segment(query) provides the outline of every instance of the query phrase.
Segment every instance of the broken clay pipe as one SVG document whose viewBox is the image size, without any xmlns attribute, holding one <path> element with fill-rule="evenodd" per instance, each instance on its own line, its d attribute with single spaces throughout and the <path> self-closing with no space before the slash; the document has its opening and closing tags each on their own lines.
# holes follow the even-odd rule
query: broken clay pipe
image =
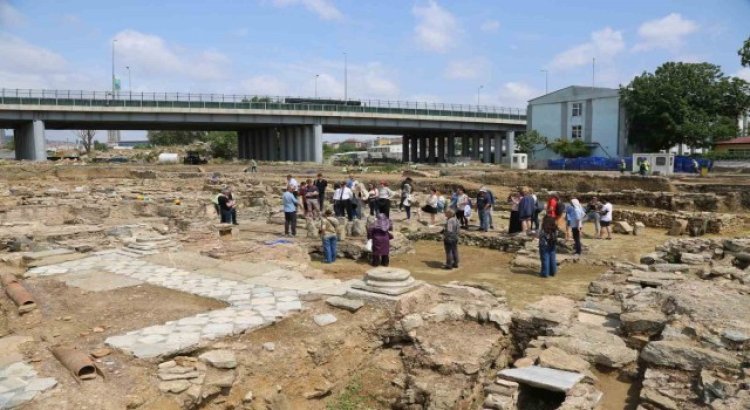
<svg viewBox="0 0 750 410">
<path fill-rule="evenodd" d="M 1 275 L 0 276 L 0 283 L 2 283 L 3 287 L 7 287 L 9 284 L 14 283 L 18 283 L 16 276 L 10 273 L 6 273 Z"/>
<path fill-rule="evenodd" d="M 66 368 L 71 372 L 77 381 L 96 378 L 96 376 L 99 370 L 89 356 L 80 351 L 71 348 L 61 347 L 55 347 L 50 349 L 55 358 Z"/>
<path fill-rule="evenodd" d="M 13 282 L 5 286 L 6 292 L 8 295 L 18 307 L 20 313 L 24 313 L 34 309 L 36 305 L 32 295 L 18 282 Z"/>
</svg>

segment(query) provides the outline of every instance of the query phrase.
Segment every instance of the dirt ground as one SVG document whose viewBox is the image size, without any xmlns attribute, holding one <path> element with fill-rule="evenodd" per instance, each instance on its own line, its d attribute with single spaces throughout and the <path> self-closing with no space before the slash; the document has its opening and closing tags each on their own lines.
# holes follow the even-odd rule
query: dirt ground
<svg viewBox="0 0 750 410">
<path fill-rule="evenodd" d="M 153 364 L 112 349 L 110 354 L 96 361 L 107 379 L 98 378 L 78 384 L 68 371 L 54 358 L 48 348 L 55 346 L 73 346 L 88 353 L 104 347 L 104 340 L 109 336 L 206 311 L 225 307 L 221 302 L 150 285 L 140 285 L 100 292 L 88 292 L 65 284 L 54 279 L 27 279 L 24 284 L 37 300 L 37 309 L 19 318 L 13 313 L 10 322 L 14 333 L 33 337 L 35 341 L 22 345 L 25 354 L 44 377 L 55 377 L 64 388 L 56 388 L 47 396 L 33 401 L 24 407 L 28 409 L 48 409 L 53 408 L 62 410 L 95 409 L 124 409 L 130 401 L 140 397 L 157 394 Z M 7 312 L 16 312 L 15 307 L 5 298 L 0 298 Z"/>
</svg>

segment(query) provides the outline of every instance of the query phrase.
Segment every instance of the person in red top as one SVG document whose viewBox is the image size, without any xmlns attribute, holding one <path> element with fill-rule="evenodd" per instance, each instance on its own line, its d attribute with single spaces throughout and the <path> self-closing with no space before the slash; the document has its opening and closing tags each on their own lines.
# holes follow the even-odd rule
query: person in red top
<svg viewBox="0 0 750 410">
<path fill-rule="evenodd" d="M 559 196 L 552 194 L 554 195 L 551 195 L 547 202 L 547 206 L 546 207 L 547 211 L 547 215 L 557 219 L 558 216 L 556 212 L 557 205 L 559 200 Z"/>
</svg>

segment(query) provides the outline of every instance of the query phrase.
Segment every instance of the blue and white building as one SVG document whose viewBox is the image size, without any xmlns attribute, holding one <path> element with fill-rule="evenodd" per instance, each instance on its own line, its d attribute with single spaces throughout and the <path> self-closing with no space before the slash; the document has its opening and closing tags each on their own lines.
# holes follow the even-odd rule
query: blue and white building
<svg viewBox="0 0 750 410">
<path fill-rule="evenodd" d="M 627 130 L 625 112 L 620 102 L 618 89 L 596 87 L 570 86 L 533 99 L 528 102 L 527 115 L 527 130 L 535 130 L 552 141 L 559 138 L 571 140 L 580 139 L 592 148 L 591 156 L 612 157 L 626 155 Z M 539 146 L 539 150 L 534 152 L 530 162 L 559 158 L 559 156 L 549 149 Z"/>
</svg>

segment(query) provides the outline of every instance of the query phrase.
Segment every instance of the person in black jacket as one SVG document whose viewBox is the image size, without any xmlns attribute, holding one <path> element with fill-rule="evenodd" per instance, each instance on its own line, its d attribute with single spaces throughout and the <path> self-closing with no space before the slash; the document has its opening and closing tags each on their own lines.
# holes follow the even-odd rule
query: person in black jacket
<svg viewBox="0 0 750 410">
<path fill-rule="evenodd" d="M 238 226 L 236 214 L 236 205 L 231 192 L 230 188 L 224 188 L 222 194 L 218 197 L 218 201 L 219 207 L 221 211 L 221 223 L 231 223 Z"/>
<path fill-rule="evenodd" d="M 318 199 L 319 209 L 321 212 L 324 210 L 325 192 L 327 188 L 328 182 L 323 178 L 322 173 L 318 173 L 317 178 L 314 182 L 314 184 L 317 188 L 318 192 Z"/>
</svg>

